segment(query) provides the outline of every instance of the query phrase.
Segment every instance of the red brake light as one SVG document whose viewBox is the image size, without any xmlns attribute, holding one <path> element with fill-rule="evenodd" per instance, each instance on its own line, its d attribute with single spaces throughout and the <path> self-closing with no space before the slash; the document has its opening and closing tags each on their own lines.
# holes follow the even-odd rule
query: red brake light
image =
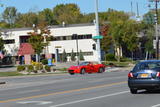
<svg viewBox="0 0 160 107">
<path fill-rule="evenodd" d="M 156 76 L 159 77 L 160 77 L 160 72 L 157 72 Z"/>
<path fill-rule="evenodd" d="M 128 77 L 131 78 L 133 78 L 133 73 L 128 73 Z"/>
</svg>

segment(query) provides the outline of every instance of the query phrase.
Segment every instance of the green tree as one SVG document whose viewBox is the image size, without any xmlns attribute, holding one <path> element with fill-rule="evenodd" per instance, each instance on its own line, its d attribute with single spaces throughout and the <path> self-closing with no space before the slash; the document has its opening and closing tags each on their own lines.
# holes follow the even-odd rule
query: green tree
<svg viewBox="0 0 160 107">
<path fill-rule="evenodd" d="M 30 12 L 23 14 L 19 14 L 17 19 L 16 22 L 17 26 L 20 27 L 31 27 L 34 25 L 32 24 L 38 25 L 39 22 L 37 13 Z"/>
<path fill-rule="evenodd" d="M 75 54 L 72 48 L 71 57 L 71 61 L 75 61 L 76 59 L 75 58 Z"/>
<path fill-rule="evenodd" d="M 40 33 L 37 32 L 37 30 L 34 30 L 34 32 L 30 32 L 28 33 L 30 37 L 28 40 L 28 41 L 32 46 L 35 51 L 36 55 L 37 56 L 36 61 L 39 62 L 39 58 L 40 54 L 46 46 L 48 46 L 49 43 L 46 41 L 45 40 L 45 36 L 49 35 L 48 36 L 50 35 L 50 31 L 49 30 L 44 28 L 43 26 L 43 28 L 39 27 Z"/>
<path fill-rule="evenodd" d="M 17 9 L 14 7 L 7 7 L 4 11 L 2 15 L 3 18 L 6 22 L 7 23 L 11 26 L 9 27 L 13 27 L 13 26 L 16 20 L 18 13 L 17 14 Z"/>
<path fill-rule="evenodd" d="M 65 50 L 64 48 L 62 55 L 62 62 L 66 62 L 67 60 L 67 55 Z"/>
<path fill-rule="evenodd" d="M 138 41 L 139 43 L 138 38 L 137 32 L 139 31 L 139 27 L 136 21 L 132 20 L 128 20 L 127 22 L 126 20 L 124 27 L 124 32 L 123 30 L 124 34 L 122 38 L 123 41 L 126 46 L 127 44 L 127 48 L 132 54 L 132 58 L 133 60 L 133 55 L 134 51 L 138 48 Z"/>
<path fill-rule="evenodd" d="M 55 20 L 57 20 L 60 25 L 63 21 L 64 22 L 67 24 L 80 23 L 80 19 L 82 16 L 82 15 L 79 8 L 76 4 L 59 4 L 61 5 L 57 5 L 53 10 L 53 12 Z"/>
<path fill-rule="evenodd" d="M 46 25 L 52 25 L 57 24 L 56 20 L 54 20 L 54 16 L 52 10 L 48 8 L 44 9 L 43 11 L 39 12 L 39 16 L 38 14 L 39 18 L 39 21 L 44 21 L 48 24 Z"/>
<path fill-rule="evenodd" d="M 3 51 L 4 49 L 4 43 L 2 38 L 0 36 L 0 51 Z"/>
<path fill-rule="evenodd" d="M 82 50 L 80 50 L 79 56 L 81 61 L 85 59 L 84 58 Z"/>
<path fill-rule="evenodd" d="M 120 61 L 121 55 L 123 56 L 122 53 L 123 46 L 124 44 L 128 47 L 126 48 L 133 53 L 133 52 L 136 48 L 138 43 L 136 42 L 138 42 L 137 35 L 138 30 L 139 32 L 139 27 L 136 23 L 136 22 L 130 19 L 129 20 L 129 15 L 123 12 L 119 11 L 112 11 L 114 10 L 107 12 L 111 15 L 108 18 L 108 19 L 110 22 L 109 24 L 110 26 L 108 34 L 112 36 L 115 49 L 115 52 L 117 56 L 117 61 Z"/>
</svg>

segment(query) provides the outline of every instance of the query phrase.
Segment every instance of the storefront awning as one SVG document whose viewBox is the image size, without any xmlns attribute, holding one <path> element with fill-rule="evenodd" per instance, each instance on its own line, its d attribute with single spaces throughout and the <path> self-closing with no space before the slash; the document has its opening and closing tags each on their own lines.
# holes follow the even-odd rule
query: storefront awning
<svg viewBox="0 0 160 107">
<path fill-rule="evenodd" d="M 25 55 L 29 55 L 27 54 L 33 55 L 34 53 L 34 49 L 33 49 L 31 44 L 27 43 L 22 43 L 20 46 L 20 47 L 17 54 L 20 56 Z"/>
</svg>

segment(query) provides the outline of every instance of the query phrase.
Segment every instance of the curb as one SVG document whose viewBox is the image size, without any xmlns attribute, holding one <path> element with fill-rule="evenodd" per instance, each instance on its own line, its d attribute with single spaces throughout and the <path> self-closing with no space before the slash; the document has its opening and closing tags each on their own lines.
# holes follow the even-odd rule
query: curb
<svg viewBox="0 0 160 107">
<path fill-rule="evenodd" d="M 0 86 L 2 84 L 6 84 L 6 82 L 0 82 Z"/>
</svg>

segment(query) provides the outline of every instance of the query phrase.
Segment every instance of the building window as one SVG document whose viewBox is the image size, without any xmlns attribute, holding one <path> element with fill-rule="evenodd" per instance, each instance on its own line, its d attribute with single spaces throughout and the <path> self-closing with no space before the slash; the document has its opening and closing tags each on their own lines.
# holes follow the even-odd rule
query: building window
<svg viewBox="0 0 160 107">
<path fill-rule="evenodd" d="M 13 39 L 9 39 L 7 40 L 3 40 L 4 42 L 4 44 L 14 44 L 15 42 L 15 40 Z"/>
<path fill-rule="evenodd" d="M 85 56 L 92 56 L 93 54 L 93 52 L 83 52 L 81 53 Z M 67 53 L 67 56 L 71 56 L 71 53 Z M 77 56 L 77 52 L 74 52 L 75 56 Z"/>
<path fill-rule="evenodd" d="M 93 55 L 93 52 L 83 52 L 84 57 L 85 56 L 89 56 Z"/>
<path fill-rule="evenodd" d="M 66 35 L 65 37 L 64 35 L 62 40 L 66 40 Z"/>
<path fill-rule="evenodd" d="M 68 36 L 63 36 L 53 37 L 55 38 L 54 41 L 58 41 L 67 40 L 75 40 L 77 38 L 71 35 Z M 78 39 L 92 39 L 92 34 L 87 34 L 83 35 L 77 35 L 78 37 Z"/>
</svg>

